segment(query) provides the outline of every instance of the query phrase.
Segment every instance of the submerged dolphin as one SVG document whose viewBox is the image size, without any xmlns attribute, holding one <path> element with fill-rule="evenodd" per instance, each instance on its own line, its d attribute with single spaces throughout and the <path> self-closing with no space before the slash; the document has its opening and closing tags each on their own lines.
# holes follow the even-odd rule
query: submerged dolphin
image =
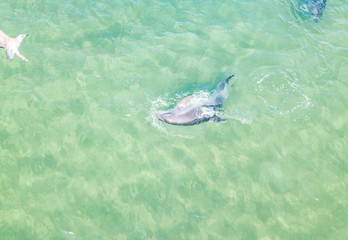
<svg viewBox="0 0 348 240">
<path fill-rule="evenodd" d="M 209 98 L 205 98 L 199 97 L 194 95 L 188 96 L 180 100 L 174 108 L 166 111 L 162 111 L 155 113 L 158 119 L 165 122 L 169 124 L 178 125 L 183 125 L 185 126 L 198 124 L 203 122 L 212 121 L 219 122 L 224 121 L 216 115 L 221 107 L 228 96 L 228 84 L 230 80 L 234 75 L 231 75 L 226 79 L 220 82 L 217 86 L 213 94 Z"/>
<path fill-rule="evenodd" d="M 325 10 L 327 0 L 299 0 L 299 6 L 300 10 L 306 14 L 310 15 L 311 18 L 316 22 L 318 22 L 321 18 L 323 14 L 324 8 Z"/>
<path fill-rule="evenodd" d="M 4 48 L 6 52 L 7 57 L 9 60 L 13 59 L 15 55 L 16 55 L 23 60 L 27 62 L 28 62 L 28 59 L 23 56 L 19 51 L 18 49 L 20 46 L 24 38 L 28 36 L 27 34 L 21 34 L 16 37 L 17 38 L 12 38 L 7 35 L 1 31 L 0 32 L 0 48 Z"/>
</svg>

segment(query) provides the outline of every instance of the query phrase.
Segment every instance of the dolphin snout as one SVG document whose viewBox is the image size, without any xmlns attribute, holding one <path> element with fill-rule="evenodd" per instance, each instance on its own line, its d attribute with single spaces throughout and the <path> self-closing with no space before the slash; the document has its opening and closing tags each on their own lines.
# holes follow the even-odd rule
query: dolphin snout
<svg viewBox="0 0 348 240">
<path fill-rule="evenodd" d="M 159 113 L 161 112 L 156 112 L 155 114 L 156 118 L 163 121 L 163 114 Z"/>
<path fill-rule="evenodd" d="M 172 110 L 168 110 L 166 111 L 159 111 L 155 113 L 155 115 L 159 120 L 164 121 L 165 116 L 169 114 Z"/>
</svg>

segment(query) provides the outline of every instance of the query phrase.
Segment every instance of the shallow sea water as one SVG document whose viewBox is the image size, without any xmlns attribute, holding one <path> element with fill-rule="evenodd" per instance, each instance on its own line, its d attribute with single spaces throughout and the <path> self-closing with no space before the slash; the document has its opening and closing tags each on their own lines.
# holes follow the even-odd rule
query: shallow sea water
<svg viewBox="0 0 348 240">
<path fill-rule="evenodd" d="M 17 58 L 9 62 L 2 49 L 0 58 L 0 239 L 111 239 L 124 240 L 161 239 L 165 240 L 192 239 L 214 240 L 231 239 L 335 239 L 348 239 L 348 104 L 348 1 L 329 0 L 321 22 L 315 23 L 296 11 L 296 0 L 265 1 L 208 0 L 204 1 L 159 0 L 155 1 L 78 0 L 68 1 L 5 0 L 0 2 L 1 30 L 12 36 L 23 32 L 29 34 L 19 50 L 30 60 L 26 63 Z M 190 94 L 213 90 L 217 83 L 232 73 L 236 75 L 222 114 L 227 120 L 224 124 L 208 123 L 187 127 L 165 125 L 153 117 L 155 111 L 173 107 L 178 99 Z"/>
</svg>

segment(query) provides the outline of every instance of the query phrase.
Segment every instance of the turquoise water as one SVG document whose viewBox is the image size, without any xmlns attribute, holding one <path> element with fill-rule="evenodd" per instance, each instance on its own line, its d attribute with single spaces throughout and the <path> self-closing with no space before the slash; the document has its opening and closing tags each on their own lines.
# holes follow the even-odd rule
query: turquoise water
<svg viewBox="0 0 348 240">
<path fill-rule="evenodd" d="M 22 33 L 29 33 L 19 51 L 30 60 L 26 63 L 17 58 L 9 62 L 2 49 L 0 57 L 0 239 L 131 239 L 200 239 L 211 240 L 234 239 L 316 239 L 348 239 L 348 207 L 348 40 L 348 1 L 329 0 L 321 22 L 315 23 L 298 12 L 294 0 L 265 1 L 239 1 L 233 0 L 179 1 L 69 0 L 39 2 L 34 0 L 4 1 L 0 2 L 1 30 L 12 36 Z M 154 111 L 171 108 L 178 99 L 189 94 L 211 90 L 232 72 L 236 76 L 223 112 L 224 124 L 206 123 L 189 127 L 171 126 L 155 120 Z"/>
</svg>

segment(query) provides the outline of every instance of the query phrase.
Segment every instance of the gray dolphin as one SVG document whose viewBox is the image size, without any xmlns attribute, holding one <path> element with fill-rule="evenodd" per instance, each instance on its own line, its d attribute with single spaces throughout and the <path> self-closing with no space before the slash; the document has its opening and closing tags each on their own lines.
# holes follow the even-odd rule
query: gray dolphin
<svg viewBox="0 0 348 240">
<path fill-rule="evenodd" d="M 23 56 L 19 51 L 18 49 L 20 46 L 24 38 L 28 36 L 27 34 L 21 34 L 19 35 L 15 38 L 10 37 L 6 34 L 4 32 L 0 31 L 0 48 L 4 48 L 6 52 L 7 57 L 9 60 L 13 59 L 15 55 L 16 55 L 23 60 L 27 62 L 28 62 L 28 59 Z"/>
<path fill-rule="evenodd" d="M 180 100 L 174 108 L 169 110 L 156 112 L 156 115 L 158 119 L 172 125 L 181 125 L 186 126 L 193 125 L 209 121 L 219 122 L 224 121 L 216 115 L 219 111 L 228 96 L 228 86 L 230 79 L 235 75 L 232 75 L 227 78 L 219 83 L 215 89 L 213 94 L 207 98 L 201 98 L 194 95 L 188 96 Z"/>
<path fill-rule="evenodd" d="M 316 22 L 318 22 L 321 18 L 323 14 L 324 8 L 325 10 L 327 0 L 299 0 L 299 7 L 302 12 L 308 15 Z"/>
</svg>

